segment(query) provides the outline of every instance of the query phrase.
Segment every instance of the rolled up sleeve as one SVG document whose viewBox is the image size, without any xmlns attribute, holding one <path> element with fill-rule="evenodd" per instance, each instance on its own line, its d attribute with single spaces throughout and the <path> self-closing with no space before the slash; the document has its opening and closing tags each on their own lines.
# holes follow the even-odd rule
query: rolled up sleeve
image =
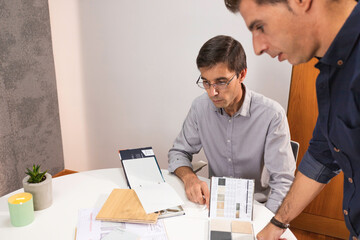
<svg viewBox="0 0 360 240">
<path fill-rule="evenodd" d="M 169 165 L 168 170 L 172 173 L 178 168 L 184 166 L 192 167 L 191 160 L 192 162 L 192 156 L 200 151 L 202 147 L 198 130 L 197 123 L 197 118 L 194 104 L 193 104 L 184 122 L 181 130 L 174 142 L 173 147 L 169 150 L 168 155 L 168 159 Z"/>
<path fill-rule="evenodd" d="M 326 139 L 321 132 L 320 128 L 318 127 L 319 119 L 313 133 L 313 138 L 311 139 L 309 147 L 302 160 L 300 164 L 298 169 L 301 173 L 310 178 L 318 182 L 323 183 L 327 183 L 340 172 L 340 168 L 332 156 L 328 143 Z"/>
</svg>

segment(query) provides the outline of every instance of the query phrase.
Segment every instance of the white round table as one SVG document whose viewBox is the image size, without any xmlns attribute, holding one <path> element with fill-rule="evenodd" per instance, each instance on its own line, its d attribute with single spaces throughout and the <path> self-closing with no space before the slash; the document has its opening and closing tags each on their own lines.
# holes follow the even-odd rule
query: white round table
<svg viewBox="0 0 360 240">
<path fill-rule="evenodd" d="M 28 240 L 35 239 L 37 240 L 44 236 L 44 239 L 58 240 L 71 240 L 75 239 L 75 229 L 77 225 L 78 215 L 78 210 L 82 208 L 101 208 L 109 195 L 114 188 L 127 188 L 122 168 L 111 168 L 82 172 L 64 176 L 53 179 L 53 204 L 49 208 L 35 212 L 35 220 L 29 225 L 22 227 L 13 227 L 10 222 L 7 198 L 16 193 L 23 192 L 23 188 L 15 191 L 0 198 L 0 239 L 13 240 L 23 239 L 24 237 Z M 183 239 L 190 240 L 208 239 L 208 212 L 202 205 L 194 204 L 187 199 L 184 189 L 183 183 L 174 174 L 169 174 L 167 170 L 162 170 L 165 179 L 178 193 L 185 203 L 183 207 L 186 215 L 167 218 L 164 221 L 169 240 Z M 253 225 L 255 234 L 261 230 L 267 223 L 273 215 L 266 207 L 259 203 L 255 202 L 254 207 Z M 282 236 L 288 239 L 296 239 L 289 229 Z M 202 180 L 209 182 L 209 179 L 202 178 Z"/>
</svg>

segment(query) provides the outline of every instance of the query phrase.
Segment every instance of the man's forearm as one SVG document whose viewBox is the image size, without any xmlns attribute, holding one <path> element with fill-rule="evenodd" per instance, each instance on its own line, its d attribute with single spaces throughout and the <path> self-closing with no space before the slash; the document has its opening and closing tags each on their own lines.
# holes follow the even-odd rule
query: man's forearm
<svg viewBox="0 0 360 240">
<path fill-rule="evenodd" d="M 197 178 L 196 174 L 193 171 L 190 167 L 185 166 L 177 168 L 174 172 L 175 174 L 176 175 L 185 183 L 186 180 L 190 178 L 196 177 Z"/>
<path fill-rule="evenodd" d="M 300 172 L 299 171 L 296 175 L 294 182 L 289 191 L 282 204 L 276 214 L 275 217 L 277 220 L 283 223 L 289 223 L 302 212 L 305 207 L 319 194 L 326 184 L 319 183 L 314 180 L 309 178 Z"/>
<path fill-rule="evenodd" d="M 190 167 L 184 166 L 176 169 L 174 172 L 183 182 L 185 187 L 185 191 L 187 196 L 190 201 L 201 204 L 206 204 L 208 208 L 209 206 L 209 190 L 207 185 L 206 182 L 200 180 Z"/>
</svg>

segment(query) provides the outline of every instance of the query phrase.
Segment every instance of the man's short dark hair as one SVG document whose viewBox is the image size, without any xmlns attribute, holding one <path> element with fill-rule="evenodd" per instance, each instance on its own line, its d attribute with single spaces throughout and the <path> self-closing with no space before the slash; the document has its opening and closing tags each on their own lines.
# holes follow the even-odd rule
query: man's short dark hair
<svg viewBox="0 0 360 240">
<path fill-rule="evenodd" d="M 241 0 L 224 0 L 226 6 L 231 12 L 235 13 L 239 11 L 239 6 L 241 2 Z M 269 4 L 286 3 L 284 4 L 288 5 L 288 0 L 254 0 L 258 5 Z"/>
<path fill-rule="evenodd" d="M 247 68 L 246 59 L 246 55 L 244 50 L 240 42 L 229 36 L 219 35 L 208 40 L 201 48 L 197 57 L 196 62 L 198 68 L 210 68 L 214 66 L 219 63 L 225 63 L 230 71 L 234 71 L 238 74 L 243 70 Z"/>
</svg>

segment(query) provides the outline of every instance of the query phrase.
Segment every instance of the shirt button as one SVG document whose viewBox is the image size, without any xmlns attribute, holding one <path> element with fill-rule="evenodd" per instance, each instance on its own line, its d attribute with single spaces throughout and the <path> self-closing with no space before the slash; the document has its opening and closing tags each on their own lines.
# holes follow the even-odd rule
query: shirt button
<svg viewBox="0 0 360 240">
<path fill-rule="evenodd" d="M 335 152 L 340 152 L 340 149 L 339 149 L 335 147 L 333 148 Z"/>
<path fill-rule="evenodd" d="M 228 161 L 231 162 L 231 158 L 228 158 Z"/>
<path fill-rule="evenodd" d="M 228 121 L 231 122 L 231 119 Z"/>
<path fill-rule="evenodd" d="M 346 215 L 347 216 L 348 215 L 348 211 L 347 210 L 343 210 L 345 216 Z"/>
<path fill-rule="evenodd" d="M 338 60 L 337 63 L 337 65 L 341 66 L 342 64 L 343 66 L 343 61 L 342 60 Z"/>
<path fill-rule="evenodd" d="M 230 143 L 231 142 L 228 138 L 227 142 Z"/>
<path fill-rule="evenodd" d="M 353 179 L 352 178 L 348 178 L 348 182 L 351 183 L 353 183 Z"/>
<path fill-rule="evenodd" d="M 354 237 L 353 235 L 352 240 L 358 240 L 358 239 L 355 235 Z"/>
</svg>

